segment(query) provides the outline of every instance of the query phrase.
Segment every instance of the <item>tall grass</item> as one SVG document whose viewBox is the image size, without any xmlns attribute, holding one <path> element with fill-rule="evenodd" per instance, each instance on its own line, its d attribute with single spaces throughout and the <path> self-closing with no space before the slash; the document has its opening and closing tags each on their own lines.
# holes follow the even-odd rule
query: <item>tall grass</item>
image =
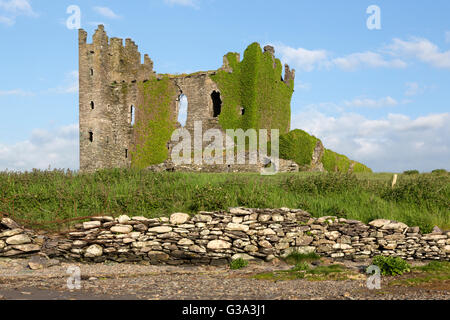
<svg viewBox="0 0 450 320">
<path fill-rule="evenodd" d="M 154 173 L 141 170 L 127 170 L 116 169 L 100 171 L 90 174 L 81 174 L 68 171 L 35 171 L 23 173 L 4 172 L 0 173 L 0 211 L 34 223 L 96 215 L 142 215 L 148 217 L 166 216 L 174 212 L 183 212 L 192 213 L 202 210 L 225 210 L 229 207 L 240 206 L 256 208 L 277 208 L 281 207 L 300 208 L 308 211 L 315 216 L 334 215 L 367 222 L 379 218 L 401 221 L 412 226 L 418 225 L 425 231 L 430 231 L 435 224 L 444 229 L 450 227 L 450 176 L 446 174 L 424 174 L 411 176 L 401 175 L 395 188 L 391 187 L 392 174 L 361 174 L 351 175 L 332 173 L 302 173 L 267 176 L 246 173 L 234 174 Z"/>
</svg>

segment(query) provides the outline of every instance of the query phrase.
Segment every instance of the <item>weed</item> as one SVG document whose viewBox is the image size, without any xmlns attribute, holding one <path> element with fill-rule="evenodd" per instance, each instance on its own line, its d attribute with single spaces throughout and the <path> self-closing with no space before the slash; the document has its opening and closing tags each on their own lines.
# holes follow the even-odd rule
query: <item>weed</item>
<svg viewBox="0 0 450 320">
<path fill-rule="evenodd" d="M 230 263 L 230 269 L 235 270 L 241 269 L 246 267 L 247 265 L 248 267 L 248 261 L 245 260 L 241 258 L 234 260 Z"/>
</svg>

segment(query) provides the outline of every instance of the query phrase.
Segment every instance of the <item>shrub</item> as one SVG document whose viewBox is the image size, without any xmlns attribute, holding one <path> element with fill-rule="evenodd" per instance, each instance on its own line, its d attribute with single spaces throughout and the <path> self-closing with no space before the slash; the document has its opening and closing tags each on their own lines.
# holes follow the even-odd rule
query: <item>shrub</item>
<svg viewBox="0 0 450 320">
<path fill-rule="evenodd" d="M 248 261 L 245 260 L 241 258 L 238 259 L 234 260 L 233 260 L 230 265 L 230 269 L 235 270 L 241 269 L 247 266 L 248 266 Z"/>
<path fill-rule="evenodd" d="M 417 175 L 421 173 L 417 170 L 406 170 L 408 171 L 404 171 L 403 174 L 408 175 Z"/>
<path fill-rule="evenodd" d="M 411 266 L 404 260 L 398 257 L 375 256 L 373 260 L 372 264 L 379 267 L 382 275 L 392 276 L 396 275 L 400 275 L 407 272 L 410 272 Z"/>
<path fill-rule="evenodd" d="M 448 173 L 447 170 L 443 169 L 435 169 L 437 170 L 433 170 L 432 173 L 432 174 L 441 175 L 446 175 Z"/>
</svg>

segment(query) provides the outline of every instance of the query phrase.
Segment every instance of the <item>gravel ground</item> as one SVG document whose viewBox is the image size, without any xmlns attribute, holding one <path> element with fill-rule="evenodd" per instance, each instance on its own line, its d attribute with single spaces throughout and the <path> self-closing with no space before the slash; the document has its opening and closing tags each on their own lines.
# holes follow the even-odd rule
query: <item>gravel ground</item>
<svg viewBox="0 0 450 320">
<path fill-rule="evenodd" d="M 253 264 L 242 270 L 234 271 L 226 267 L 199 266 L 185 267 L 161 266 L 103 263 L 105 264 L 70 264 L 64 263 L 44 269 L 33 271 L 27 267 L 28 260 L 0 259 L 0 299 L 12 300 L 19 299 L 48 300 L 95 300 L 99 299 L 136 300 L 300 300 L 410 300 L 450 300 L 450 283 L 442 283 L 436 286 L 417 288 L 388 286 L 388 280 L 383 279 L 381 290 L 367 290 L 365 277 L 363 273 L 354 280 L 338 281 L 311 281 L 305 280 L 273 281 L 252 279 L 253 274 L 291 268 L 284 263 L 272 264 L 267 263 Z M 70 275 L 66 272 L 69 266 L 78 266 L 81 271 L 81 290 L 71 290 L 67 289 L 67 280 Z M 347 261 L 346 266 L 357 270 L 360 265 Z"/>
</svg>

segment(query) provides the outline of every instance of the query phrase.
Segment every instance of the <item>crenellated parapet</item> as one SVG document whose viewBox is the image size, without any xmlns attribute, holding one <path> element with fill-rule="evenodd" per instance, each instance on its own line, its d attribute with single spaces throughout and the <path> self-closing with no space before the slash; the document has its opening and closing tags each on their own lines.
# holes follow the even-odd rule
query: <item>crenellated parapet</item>
<svg viewBox="0 0 450 320">
<path fill-rule="evenodd" d="M 289 65 L 285 64 L 285 71 L 284 82 L 288 84 L 291 80 L 294 81 L 295 81 L 295 69 L 290 69 Z"/>
</svg>

